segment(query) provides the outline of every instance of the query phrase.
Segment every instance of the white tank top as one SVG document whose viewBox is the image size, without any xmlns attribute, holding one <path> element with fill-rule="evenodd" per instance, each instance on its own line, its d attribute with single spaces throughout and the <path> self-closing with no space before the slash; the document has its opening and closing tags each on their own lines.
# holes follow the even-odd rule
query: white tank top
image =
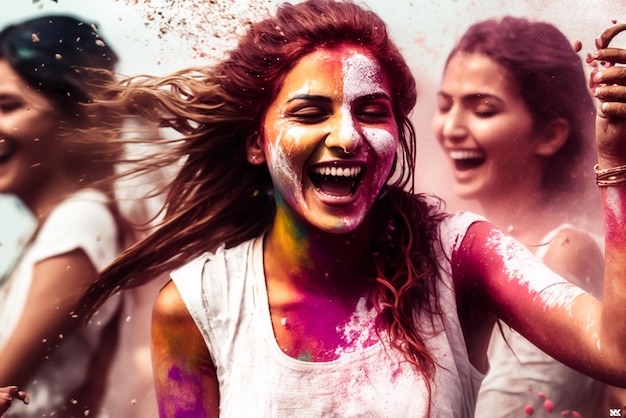
<svg viewBox="0 0 626 418">
<path fill-rule="evenodd" d="M 282 352 L 275 339 L 270 316 L 263 266 L 263 237 L 258 237 L 230 249 L 220 248 L 213 254 L 207 253 L 172 273 L 172 277 L 190 313 L 204 337 L 217 370 L 220 390 L 220 417 L 426 417 L 428 394 L 423 378 L 397 351 L 389 347 L 384 337 L 372 345 L 356 351 L 344 353 L 336 360 L 325 362 L 308 362 L 295 359 Z M 438 364 L 432 388 L 431 417 L 472 417 L 478 388 L 484 376 L 470 364 L 457 313 L 452 280 L 448 272 L 450 255 L 460 244 L 468 226 L 481 217 L 471 214 L 458 214 L 444 221 L 440 229 L 444 253 L 438 255 L 442 266 L 438 289 L 443 316 L 436 318 L 432 329 L 423 320 L 423 327 L 434 332 L 426 343 Z"/>
</svg>

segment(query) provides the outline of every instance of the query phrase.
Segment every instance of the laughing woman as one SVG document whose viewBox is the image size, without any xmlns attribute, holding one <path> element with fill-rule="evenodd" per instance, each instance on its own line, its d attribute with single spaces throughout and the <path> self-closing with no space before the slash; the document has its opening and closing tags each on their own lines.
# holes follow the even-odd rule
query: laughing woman
<svg viewBox="0 0 626 418">
<path fill-rule="evenodd" d="M 477 391 L 487 369 L 486 350 L 495 321 L 500 318 L 547 352 L 577 370 L 611 383 L 626 385 L 626 328 L 615 326 L 614 318 L 626 315 L 626 290 L 622 275 L 626 254 L 624 220 L 619 216 L 626 194 L 620 181 L 604 182 L 607 222 L 605 293 L 603 302 L 552 272 L 521 244 L 480 217 L 470 213 L 445 214 L 436 199 L 413 193 L 415 136 L 409 117 L 416 100 L 415 82 L 401 54 L 389 38 L 383 20 L 351 2 L 312 0 L 295 5 L 283 4 L 274 16 L 253 25 L 227 59 L 210 69 L 184 71 L 165 78 L 136 78 L 110 88 L 117 96 L 107 104 L 124 116 L 131 111 L 173 127 L 185 135 L 176 152 L 146 163 L 153 166 L 186 157 L 169 192 L 164 223 L 108 267 L 88 293 L 83 306 L 90 310 L 121 288 L 138 285 L 170 270 L 172 279 L 161 292 L 154 306 L 152 343 L 154 371 L 161 417 L 284 417 L 357 416 L 473 417 Z M 613 135 L 602 129 L 598 137 L 601 181 L 607 170 L 623 174 L 625 126 L 604 118 L 600 125 L 617 129 Z"/>
<path fill-rule="evenodd" d="M 528 247 L 554 271 L 598 297 L 602 296 L 603 253 L 597 236 L 602 218 L 596 186 L 589 168 L 595 163 L 594 136 L 595 109 L 580 58 L 564 35 L 554 25 L 506 16 L 503 20 L 488 20 L 471 26 L 448 57 L 438 97 L 438 106 L 433 122 L 434 133 L 450 161 L 454 176 L 454 189 L 459 197 L 478 202 L 485 216 Z M 489 348 L 490 371 L 480 389 L 476 414 L 480 418 L 517 417 L 532 409 L 535 417 L 548 417 L 555 411 L 575 411 L 585 416 L 601 416 L 607 412 L 601 403 L 604 385 L 562 364 L 536 347 L 508 326 L 496 327 Z"/>
<path fill-rule="evenodd" d="M 30 405 L 14 402 L 5 417 L 81 416 L 97 407 L 101 380 L 106 377 L 105 358 L 99 355 L 115 341 L 108 333 L 118 304 L 112 299 L 98 313 L 84 329 L 71 312 L 81 291 L 95 279 L 99 271 L 119 253 L 122 236 L 117 230 L 121 222 L 110 183 L 104 180 L 113 174 L 113 161 L 120 159 L 121 146 L 83 132 L 92 125 L 106 122 L 106 114 L 83 106 L 95 95 L 97 83 L 102 81 L 102 75 L 85 67 L 112 70 L 118 57 L 98 34 L 95 27 L 69 16 L 44 16 L 5 27 L 0 34 L 0 193 L 16 195 L 29 209 L 38 223 L 19 260 L 0 281 L 0 385 L 15 385 L 26 390 L 31 399 Z M 22 398 L 21 393 L 10 390 L 9 398 Z"/>
</svg>

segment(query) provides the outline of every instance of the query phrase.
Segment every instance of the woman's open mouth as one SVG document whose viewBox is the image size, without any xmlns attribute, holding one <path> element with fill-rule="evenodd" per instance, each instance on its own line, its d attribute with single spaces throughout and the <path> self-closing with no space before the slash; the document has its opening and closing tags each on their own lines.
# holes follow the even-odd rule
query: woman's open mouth
<svg viewBox="0 0 626 418">
<path fill-rule="evenodd" d="M 478 167 L 484 163 L 486 159 L 485 153 L 480 150 L 449 150 L 449 155 L 453 162 L 456 170 L 462 171 L 472 169 Z"/>
<path fill-rule="evenodd" d="M 348 166 L 342 166 L 334 164 L 332 165 L 319 165 L 312 168 L 309 173 L 310 179 L 317 190 L 325 195 L 338 198 L 350 196 L 354 194 L 365 173 L 365 167 L 352 165 Z"/>
<path fill-rule="evenodd" d="M 0 164 L 7 162 L 11 158 L 15 151 L 17 147 L 15 142 L 5 138 L 0 138 Z"/>
</svg>

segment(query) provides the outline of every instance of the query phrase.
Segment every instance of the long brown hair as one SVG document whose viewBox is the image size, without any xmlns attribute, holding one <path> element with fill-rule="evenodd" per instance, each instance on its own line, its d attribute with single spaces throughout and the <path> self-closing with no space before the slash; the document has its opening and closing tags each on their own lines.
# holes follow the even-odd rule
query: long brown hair
<svg viewBox="0 0 626 418">
<path fill-rule="evenodd" d="M 92 311 L 116 290 L 142 284 L 223 243 L 229 248 L 261 234 L 272 224 L 275 208 L 271 181 L 267 167 L 251 165 L 246 158 L 246 140 L 260 131 L 264 113 L 276 96 L 287 73 L 304 56 L 318 49 L 349 43 L 365 47 L 378 59 L 391 84 L 394 117 L 400 129 L 400 145 L 391 179 L 372 209 L 380 213 L 377 236 L 385 238 L 373 243 L 378 279 L 370 297 L 380 309 L 380 326 L 389 333 L 392 342 L 429 382 L 434 373 L 434 360 L 426 348 L 414 314 L 416 308 L 432 313 L 439 312 L 434 293 L 437 268 L 435 253 L 436 229 L 441 216 L 437 208 L 413 193 L 416 137 L 409 115 L 417 98 L 415 81 L 404 59 L 389 37 L 384 22 L 374 13 L 347 1 L 311 0 L 297 5 L 283 4 L 274 16 L 252 25 L 235 50 L 221 63 L 212 68 L 187 70 L 164 78 L 137 77 L 112 87 L 117 97 L 107 103 L 125 113 L 138 114 L 184 134 L 183 140 L 168 140 L 168 154 L 147 161 L 152 167 L 184 160 L 168 192 L 165 215 L 162 225 L 151 234 L 124 253 L 104 271 L 100 280 L 88 291 L 82 311 Z"/>
</svg>

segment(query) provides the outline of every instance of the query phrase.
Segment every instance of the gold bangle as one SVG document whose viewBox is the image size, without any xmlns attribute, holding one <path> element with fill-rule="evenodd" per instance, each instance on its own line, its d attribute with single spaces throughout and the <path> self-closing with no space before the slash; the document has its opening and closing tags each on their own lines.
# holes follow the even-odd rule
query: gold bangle
<svg viewBox="0 0 626 418">
<path fill-rule="evenodd" d="M 598 163 L 594 167 L 594 172 L 596 175 L 596 181 L 597 185 L 602 187 L 611 186 L 626 185 L 626 165 L 622 165 L 605 169 L 599 169 Z"/>
</svg>

